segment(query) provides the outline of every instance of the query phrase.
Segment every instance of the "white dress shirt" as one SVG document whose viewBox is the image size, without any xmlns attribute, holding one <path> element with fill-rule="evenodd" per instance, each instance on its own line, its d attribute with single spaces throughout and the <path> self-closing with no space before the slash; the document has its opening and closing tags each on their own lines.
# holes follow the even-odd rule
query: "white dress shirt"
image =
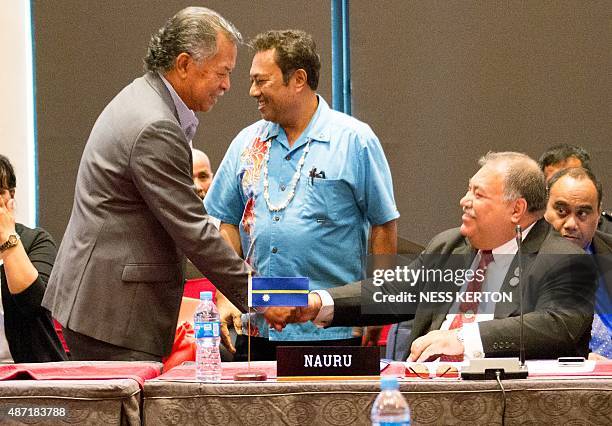
<svg viewBox="0 0 612 426">
<path fill-rule="evenodd" d="M 486 292 L 498 292 L 500 291 L 509 268 L 514 256 L 517 253 L 518 247 L 515 237 L 496 248 L 492 249 L 493 261 L 488 265 L 481 291 Z M 479 329 L 478 322 L 494 320 L 495 303 L 489 300 L 481 302 L 478 307 L 478 312 L 475 316 L 474 322 L 467 323 L 463 323 L 464 355 L 464 359 L 481 358 L 485 356 Z M 439 330 L 448 330 L 454 319 L 457 314 L 448 313 Z M 479 250 L 470 268 L 475 271 L 480 260 L 481 253 Z M 459 307 L 460 303 L 456 302 L 449 308 L 449 312 L 459 312 Z M 534 224 L 531 224 L 522 234 L 523 241 L 525 239 Z M 465 292 L 467 288 L 468 282 L 461 287 L 460 292 Z"/>
</svg>

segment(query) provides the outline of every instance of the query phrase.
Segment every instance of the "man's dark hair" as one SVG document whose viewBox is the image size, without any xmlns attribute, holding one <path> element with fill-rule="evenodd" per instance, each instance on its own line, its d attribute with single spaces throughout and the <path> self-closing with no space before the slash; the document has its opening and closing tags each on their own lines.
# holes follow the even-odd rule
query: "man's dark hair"
<svg viewBox="0 0 612 426">
<path fill-rule="evenodd" d="M 572 157 L 580 160 L 582 167 L 588 170 L 591 170 L 589 153 L 583 148 L 576 145 L 560 144 L 549 148 L 540 156 L 538 163 L 542 171 L 548 166 L 563 162 Z"/>
<path fill-rule="evenodd" d="M 0 189 L 12 190 L 13 192 L 16 187 L 16 176 L 12 165 L 7 157 L 0 155 Z"/>
<path fill-rule="evenodd" d="M 273 30 L 258 34 L 253 38 L 249 44 L 256 52 L 260 52 L 275 49 L 275 60 L 282 72 L 285 85 L 297 69 L 303 69 L 307 75 L 307 83 L 312 90 L 317 90 L 321 65 L 320 58 L 316 51 L 316 44 L 310 35 L 300 30 Z"/>
<path fill-rule="evenodd" d="M 577 167 L 571 168 L 562 169 L 558 171 L 552 176 L 548 182 L 547 189 L 549 194 L 554 184 L 564 176 L 568 176 L 572 178 L 577 180 L 588 179 L 593 183 L 597 191 L 598 203 L 598 208 L 601 209 L 603 195 L 602 184 L 598 180 L 592 171 L 586 168 L 582 167 Z"/>
<path fill-rule="evenodd" d="M 242 43 L 242 36 L 233 24 L 214 11 L 203 7 L 187 7 L 179 12 L 167 21 L 165 25 L 152 36 L 149 45 L 147 55 L 144 59 L 145 70 L 165 73 L 174 67 L 175 59 L 182 53 L 187 53 L 193 57 L 196 62 L 200 62 L 216 54 L 217 44 L 217 35 L 220 31 L 236 44 Z"/>
</svg>

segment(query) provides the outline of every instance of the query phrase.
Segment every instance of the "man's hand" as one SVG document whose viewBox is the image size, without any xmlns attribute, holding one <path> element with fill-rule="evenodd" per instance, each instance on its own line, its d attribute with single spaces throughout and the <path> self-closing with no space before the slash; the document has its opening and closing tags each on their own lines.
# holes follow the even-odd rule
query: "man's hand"
<svg viewBox="0 0 612 426">
<path fill-rule="evenodd" d="M 369 326 L 364 329 L 364 333 L 362 339 L 362 346 L 377 346 L 381 335 L 382 330 L 384 326 Z"/>
<path fill-rule="evenodd" d="M 265 319 L 270 325 L 272 327 L 279 332 L 282 331 L 287 324 L 290 323 L 298 322 L 297 319 L 299 315 L 298 310 L 301 308 L 295 307 L 271 307 L 266 309 L 263 313 Z"/>
<path fill-rule="evenodd" d="M 588 360 L 601 361 L 609 361 L 608 357 L 607 359 L 606 357 L 594 352 L 590 352 L 588 356 Z"/>
<path fill-rule="evenodd" d="M 410 362 L 418 362 L 431 361 L 443 355 L 462 355 L 464 352 L 464 344 L 457 339 L 457 329 L 451 330 L 434 330 L 414 340 L 411 347 L 411 352 L 408 358 Z"/>
<path fill-rule="evenodd" d="M 266 309 L 263 314 L 267 322 L 278 331 L 282 331 L 285 326 L 290 323 L 300 323 L 314 320 L 318 314 L 322 304 L 320 296 L 315 293 L 309 293 L 308 298 L 308 306 L 302 307 L 271 307 Z"/>
<path fill-rule="evenodd" d="M 220 318 L 220 335 L 222 344 L 225 346 L 230 353 L 234 354 L 237 351 L 232 343 L 229 331 L 229 325 L 233 325 L 237 334 L 242 334 L 242 328 L 241 313 L 221 292 L 217 291 L 215 303 L 219 312 Z"/>
</svg>

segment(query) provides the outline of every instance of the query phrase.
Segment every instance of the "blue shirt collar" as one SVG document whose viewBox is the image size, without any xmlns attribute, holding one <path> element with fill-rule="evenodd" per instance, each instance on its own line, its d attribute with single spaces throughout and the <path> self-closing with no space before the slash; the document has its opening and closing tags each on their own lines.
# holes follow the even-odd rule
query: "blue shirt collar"
<svg viewBox="0 0 612 426">
<path fill-rule="evenodd" d="M 317 95 L 318 101 L 318 107 L 304 132 L 300 137 L 303 143 L 295 144 L 293 148 L 295 148 L 303 144 L 306 140 L 310 139 L 322 142 L 330 142 L 331 138 L 330 121 L 325 118 L 328 116 L 329 107 L 325 100 L 319 95 Z M 269 122 L 265 122 L 266 128 L 263 130 L 261 140 L 265 141 L 271 138 L 278 137 L 282 129 L 278 123 Z"/>
<path fill-rule="evenodd" d="M 590 254 L 594 254 L 595 252 L 592 241 L 584 248 L 584 249 L 586 253 Z"/>
<path fill-rule="evenodd" d="M 186 105 L 169 82 L 165 78 L 161 73 L 158 73 L 164 83 L 169 91 L 174 103 L 178 115 L 179 123 L 190 145 L 197 129 L 199 121 L 194 112 L 190 109 Z"/>
</svg>

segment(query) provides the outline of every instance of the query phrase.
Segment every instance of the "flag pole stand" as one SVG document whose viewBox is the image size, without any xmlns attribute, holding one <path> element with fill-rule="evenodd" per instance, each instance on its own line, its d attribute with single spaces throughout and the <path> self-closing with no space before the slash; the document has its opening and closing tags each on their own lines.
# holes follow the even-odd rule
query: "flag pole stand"
<svg viewBox="0 0 612 426">
<path fill-rule="evenodd" d="M 248 329 L 247 338 L 247 371 L 240 371 L 234 374 L 234 381 L 267 381 L 267 375 L 265 372 L 256 370 L 251 370 L 251 323 L 250 319 L 251 309 L 249 306 L 248 324 L 247 329 Z"/>
</svg>

